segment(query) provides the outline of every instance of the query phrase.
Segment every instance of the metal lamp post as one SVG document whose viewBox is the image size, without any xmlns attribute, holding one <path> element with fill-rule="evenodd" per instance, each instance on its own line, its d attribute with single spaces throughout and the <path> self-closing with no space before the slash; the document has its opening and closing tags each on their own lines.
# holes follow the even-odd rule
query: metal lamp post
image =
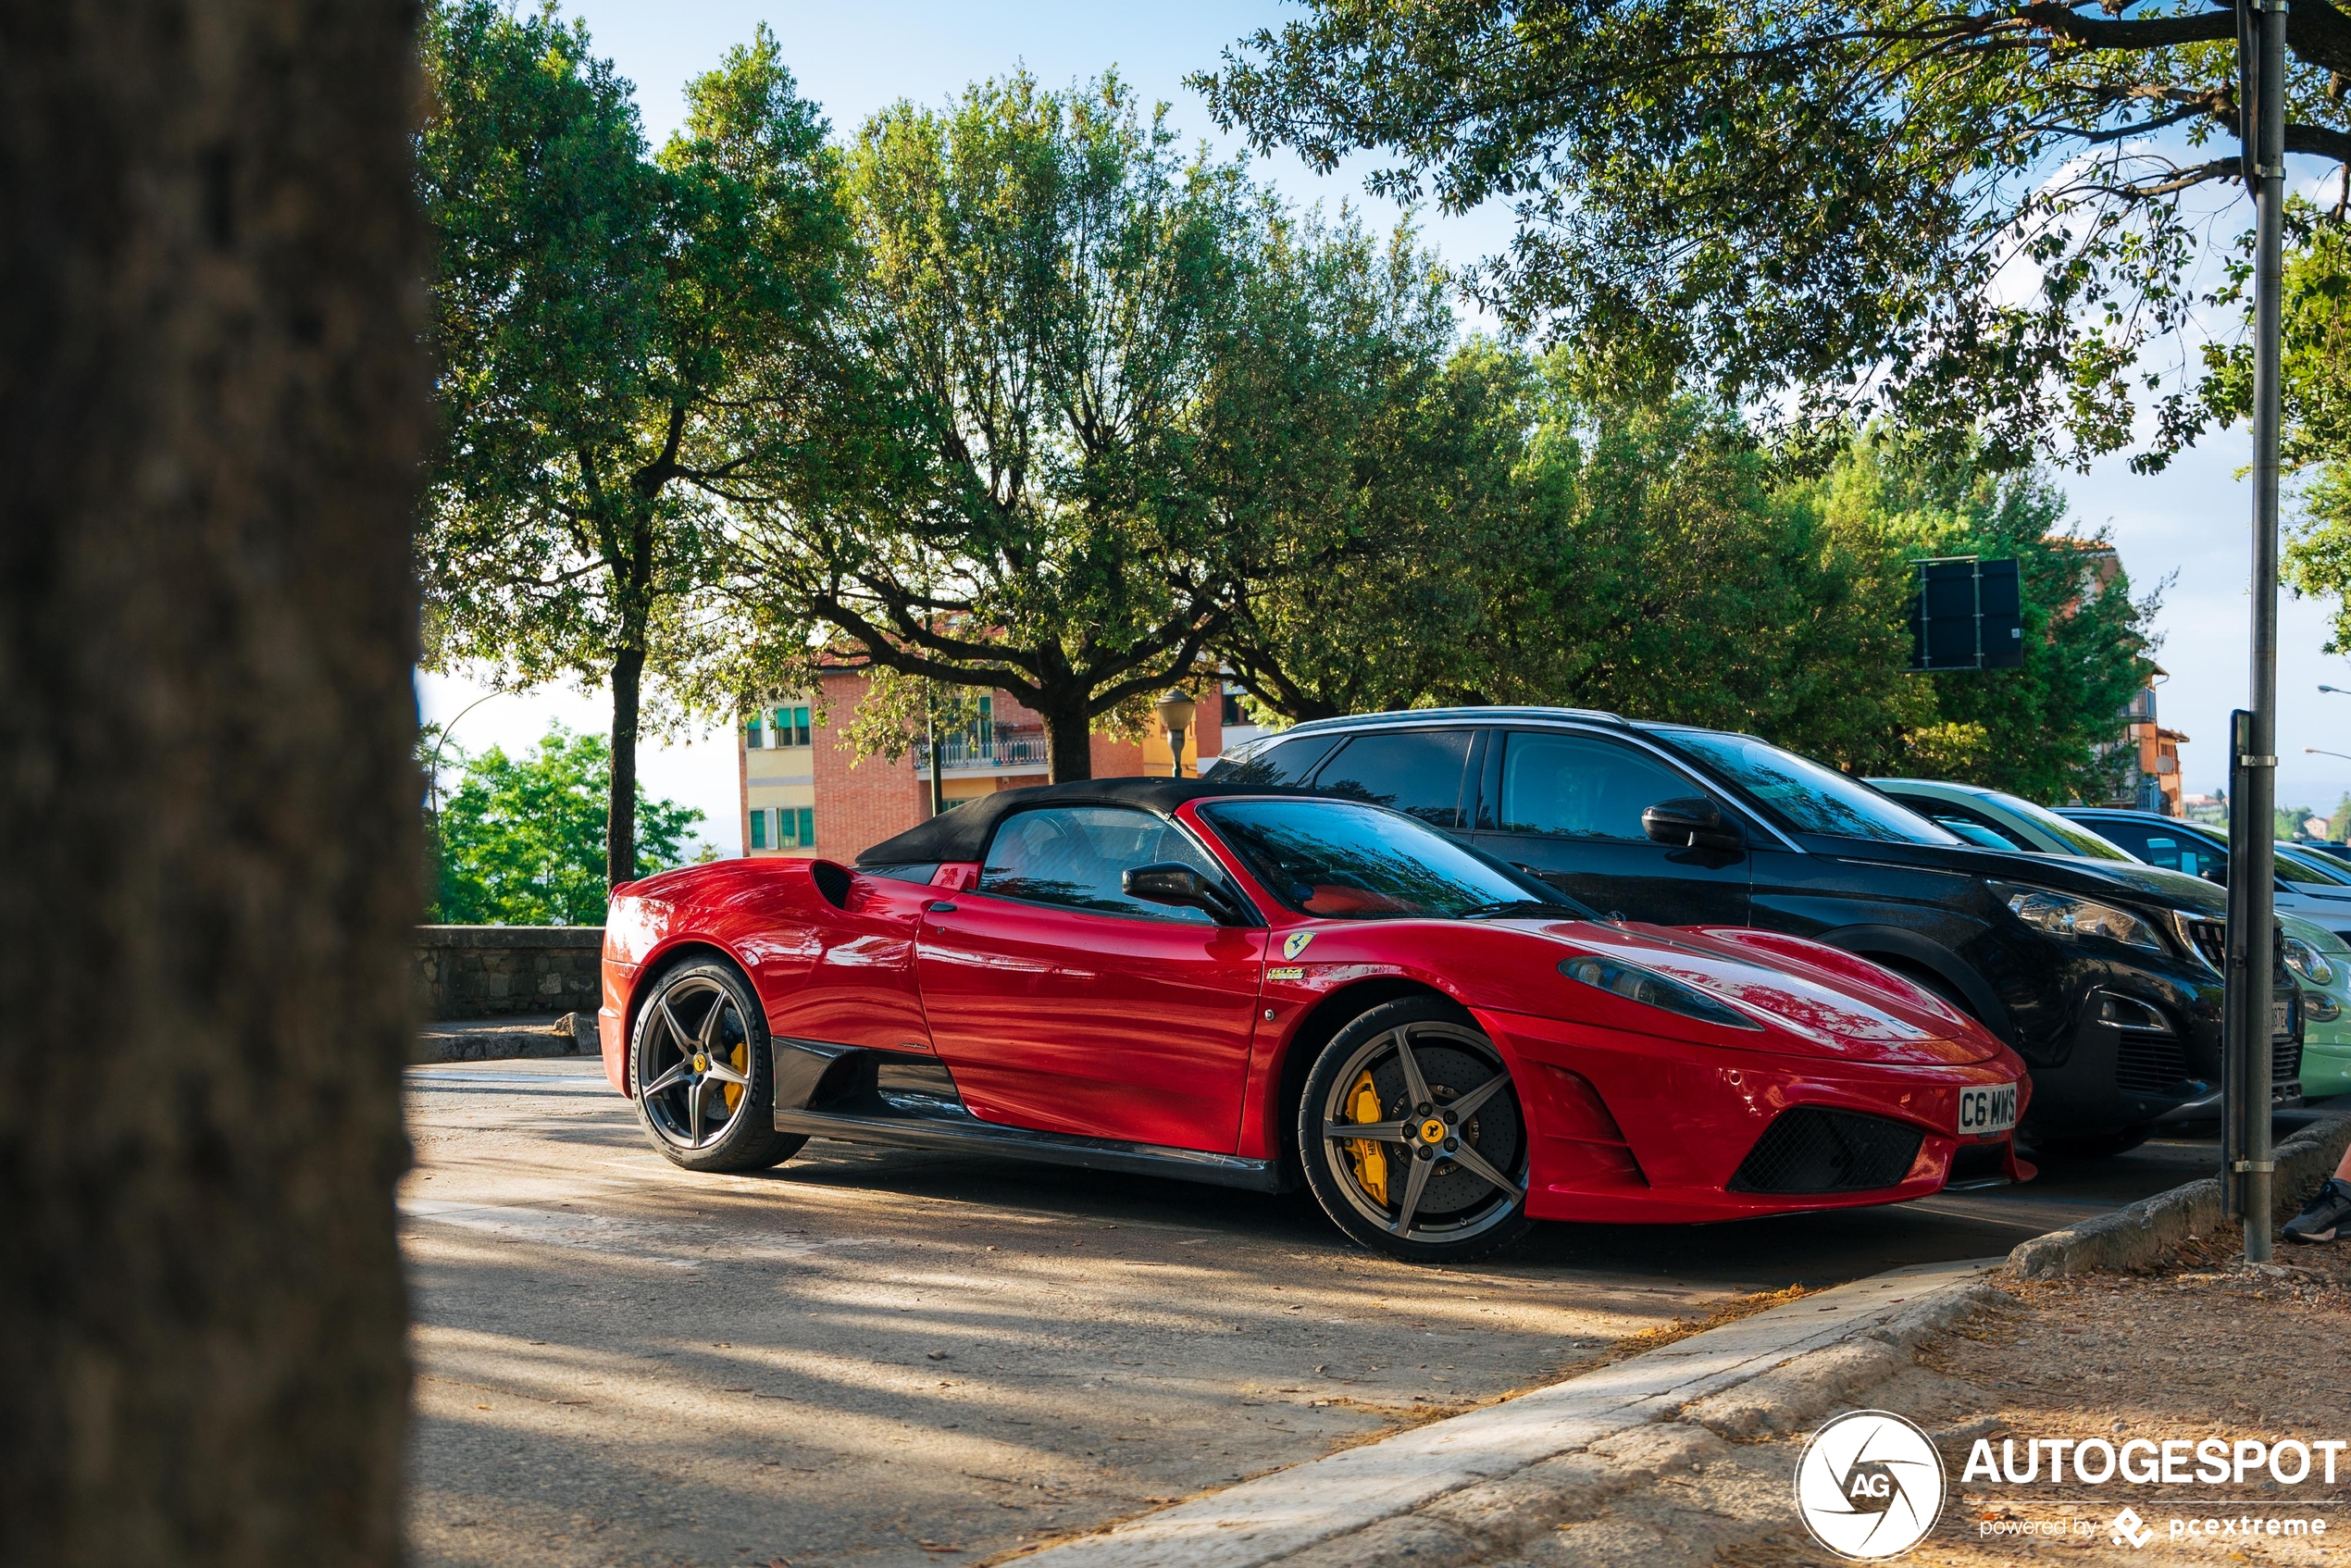
<svg viewBox="0 0 2351 1568">
<path fill-rule="evenodd" d="M 1157 702 L 1155 711 L 1168 736 L 1172 760 L 1172 777 L 1182 778 L 1185 739 L 1196 716 L 1198 703 L 1180 688 L 1170 688 Z"/>
<path fill-rule="evenodd" d="M 2257 203 L 2251 666 L 2249 709 L 2233 716 L 2232 847 L 2239 868 L 2268 868 L 2273 859 L 2281 383 L 2281 345 L 2286 0 L 2237 0 L 2244 174 Z M 2232 1210 L 2242 1216 L 2245 1256 L 2253 1263 L 2270 1258 L 2275 1167 L 2271 1139 L 2271 1022 L 2274 902 L 2271 877 L 2248 873 L 2231 877 L 2226 986 L 2228 1132 L 2223 1176 Z"/>
</svg>

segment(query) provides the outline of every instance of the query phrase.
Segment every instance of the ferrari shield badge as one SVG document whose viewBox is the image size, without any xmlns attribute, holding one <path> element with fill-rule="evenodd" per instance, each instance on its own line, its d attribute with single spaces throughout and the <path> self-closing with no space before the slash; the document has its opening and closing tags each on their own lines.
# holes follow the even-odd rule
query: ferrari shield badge
<svg viewBox="0 0 2351 1568">
<path fill-rule="evenodd" d="M 1284 940 L 1283 953 L 1286 958 L 1297 958 L 1313 940 L 1314 933 L 1311 931 L 1299 931 L 1291 934 Z"/>
</svg>

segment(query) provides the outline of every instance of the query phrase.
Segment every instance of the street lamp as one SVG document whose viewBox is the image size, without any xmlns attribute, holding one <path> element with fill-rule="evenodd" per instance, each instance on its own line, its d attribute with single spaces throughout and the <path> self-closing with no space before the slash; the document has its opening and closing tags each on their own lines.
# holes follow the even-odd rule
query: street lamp
<svg viewBox="0 0 2351 1568">
<path fill-rule="evenodd" d="M 1179 778 L 1184 776 L 1182 755 L 1187 732 L 1191 727 L 1197 713 L 1197 703 L 1181 688 L 1171 688 L 1159 698 L 1155 711 L 1168 735 L 1173 764 L 1171 776 Z"/>
<path fill-rule="evenodd" d="M 2351 694 L 2351 690 L 2343 689 L 2325 684 L 2320 684 L 2317 689 L 2320 693 Z"/>
<path fill-rule="evenodd" d="M 470 703 L 446 724 L 442 726 L 427 764 L 429 775 L 429 798 L 436 833 L 438 829 L 438 770 L 442 751 L 456 725 L 475 708 L 495 697 L 506 694 L 504 690 L 494 690 Z"/>
<path fill-rule="evenodd" d="M 2311 747 L 2304 747 L 2305 753 L 2310 754 L 2321 754 L 2332 756 L 2346 760 L 2351 760 L 2351 754 L 2332 752 Z"/>
</svg>

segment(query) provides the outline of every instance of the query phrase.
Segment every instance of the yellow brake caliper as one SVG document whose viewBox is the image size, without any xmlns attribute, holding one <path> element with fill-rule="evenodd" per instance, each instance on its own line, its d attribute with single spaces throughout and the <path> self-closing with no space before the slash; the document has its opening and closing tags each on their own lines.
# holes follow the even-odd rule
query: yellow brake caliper
<svg viewBox="0 0 2351 1568">
<path fill-rule="evenodd" d="M 1387 1204 L 1387 1164 L 1382 1145 L 1372 1139 L 1352 1139 L 1347 1146 L 1359 1186 L 1377 1203 Z M 1381 1104 L 1370 1072 L 1363 1072 L 1350 1094 L 1349 1118 L 1355 1123 L 1377 1123 L 1381 1118 Z"/>
<path fill-rule="evenodd" d="M 721 1086 L 728 1114 L 732 1114 L 744 1090 L 740 1084 L 727 1083 Z M 737 1044 L 728 1059 L 736 1070 L 748 1074 L 747 1042 Z"/>
</svg>

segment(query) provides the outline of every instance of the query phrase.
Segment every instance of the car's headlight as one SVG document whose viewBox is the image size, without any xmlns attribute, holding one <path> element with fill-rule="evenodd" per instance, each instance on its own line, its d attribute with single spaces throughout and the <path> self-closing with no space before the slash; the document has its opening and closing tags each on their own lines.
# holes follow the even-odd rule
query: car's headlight
<svg viewBox="0 0 2351 1568">
<path fill-rule="evenodd" d="M 2083 897 L 2045 889 L 1994 882 L 1990 889 L 2021 921 L 2040 930 L 2065 937 L 2096 937 L 2161 952 L 2165 946 L 2152 924 L 2126 911 Z"/>
<path fill-rule="evenodd" d="M 1699 989 L 1647 969 L 1608 959 L 1588 956 L 1564 960 L 1557 966 L 1565 977 L 1640 1003 L 1724 1027 L 1758 1030 L 1763 1027 L 1732 1006 Z"/>
<path fill-rule="evenodd" d="M 2332 984 L 2336 975 L 2335 967 L 2327 957 L 2303 940 L 2289 935 L 2283 938 L 2283 949 L 2284 963 L 2295 974 L 2314 986 L 2323 987 Z"/>
</svg>

